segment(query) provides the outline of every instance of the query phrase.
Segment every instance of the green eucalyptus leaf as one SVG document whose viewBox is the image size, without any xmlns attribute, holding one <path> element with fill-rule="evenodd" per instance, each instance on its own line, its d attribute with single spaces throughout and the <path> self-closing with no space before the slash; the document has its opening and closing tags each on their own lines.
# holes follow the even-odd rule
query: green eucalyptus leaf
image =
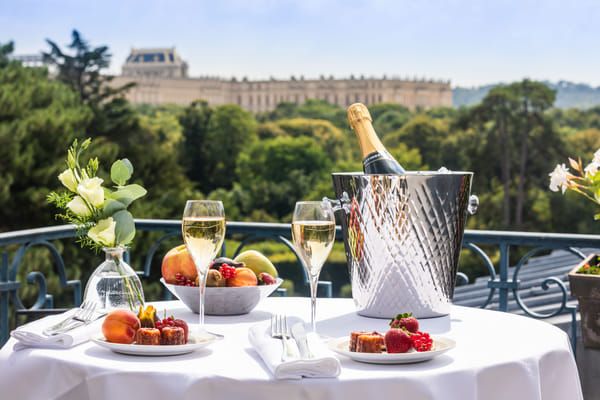
<svg viewBox="0 0 600 400">
<path fill-rule="evenodd" d="M 127 206 L 121 202 L 110 198 L 109 198 L 105 200 L 104 206 L 102 212 L 102 218 L 107 218 L 119 211 L 124 210 L 128 207 Z"/>
<path fill-rule="evenodd" d="M 147 191 L 141 186 L 137 184 L 129 184 L 131 185 L 124 186 L 120 188 L 116 191 L 111 194 L 111 198 L 122 203 L 127 207 L 134 201 L 146 195 Z"/>
<path fill-rule="evenodd" d="M 133 167 L 130 161 L 126 159 L 122 159 L 116 161 L 112 164 L 110 173 L 111 175 L 111 179 L 116 185 L 120 186 L 124 186 L 131 177 L 133 173 Z"/>
<path fill-rule="evenodd" d="M 135 225 L 134 220 L 132 214 L 125 210 L 121 210 L 116 213 L 112 216 L 116 223 L 115 230 L 115 245 L 126 245 L 130 243 L 135 236 Z"/>
</svg>

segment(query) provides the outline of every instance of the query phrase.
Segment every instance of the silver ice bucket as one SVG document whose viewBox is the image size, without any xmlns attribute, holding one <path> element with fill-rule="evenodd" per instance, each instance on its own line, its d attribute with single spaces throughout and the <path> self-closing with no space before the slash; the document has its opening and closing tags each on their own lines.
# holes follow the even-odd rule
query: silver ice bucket
<svg viewBox="0 0 600 400">
<path fill-rule="evenodd" d="M 367 175 L 360 173 L 332 173 L 337 202 L 336 210 L 344 212 L 341 222 L 354 302 L 360 315 L 381 318 L 390 318 L 400 312 L 412 312 L 418 319 L 448 315 L 455 283 L 467 212 L 475 213 L 478 203 L 477 196 L 470 196 L 472 172 L 410 172 L 404 175 Z"/>
</svg>

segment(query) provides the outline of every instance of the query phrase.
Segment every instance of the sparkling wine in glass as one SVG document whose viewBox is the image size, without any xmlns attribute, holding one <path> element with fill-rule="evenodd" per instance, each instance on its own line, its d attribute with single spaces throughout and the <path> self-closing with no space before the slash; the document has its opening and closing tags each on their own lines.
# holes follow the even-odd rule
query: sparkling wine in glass
<svg viewBox="0 0 600 400">
<path fill-rule="evenodd" d="M 222 201 L 196 200 L 189 200 L 186 204 L 182 221 L 182 233 L 187 249 L 191 256 L 197 269 L 199 280 L 200 301 L 199 314 L 199 328 L 200 332 L 204 332 L 204 296 L 206 285 L 206 278 L 208 270 L 212 261 L 219 252 L 222 246 L 225 236 L 225 216 Z"/>
<path fill-rule="evenodd" d="M 294 246 L 296 250 L 301 257 L 309 279 L 311 298 L 311 326 L 314 333 L 316 330 L 316 302 L 318 281 L 321 270 L 333 246 L 335 238 L 335 220 L 333 210 L 328 202 L 309 201 L 303 202 L 296 203 L 292 224 L 292 234 Z"/>
</svg>

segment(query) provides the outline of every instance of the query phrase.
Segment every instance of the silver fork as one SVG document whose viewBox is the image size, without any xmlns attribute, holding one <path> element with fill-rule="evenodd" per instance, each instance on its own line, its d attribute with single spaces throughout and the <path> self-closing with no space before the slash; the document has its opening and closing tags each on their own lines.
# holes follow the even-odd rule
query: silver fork
<svg viewBox="0 0 600 400">
<path fill-rule="evenodd" d="M 293 351 L 289 344 L 288 340 L 291 336 L 287 321 L 287 316 L 283 315 L 272 315 L 271 318 L 271 337 L 279 339 L 282 341 L 282 347 L 283 345 L 281 361 L 284 362 L 288 360 L 294 356 Z"/>
<path fill-rule="evenodd" d="M 94 320 L 94 312 L 97 306 L 95 302 L 91 301 L 84 301 L 79 308 L 73 315 L 57 324 L 45 329 L 43 333 L 49 336 L 66 332 L 91 322 Z"/>
</svg>

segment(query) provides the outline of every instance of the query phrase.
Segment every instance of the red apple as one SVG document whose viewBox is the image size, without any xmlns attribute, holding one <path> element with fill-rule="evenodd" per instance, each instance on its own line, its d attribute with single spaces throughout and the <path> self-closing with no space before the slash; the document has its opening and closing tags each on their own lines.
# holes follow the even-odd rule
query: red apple
<svg viewBox="0 0 600 400">
<path fill-rule="evenodd" d="M 176 284 L 176 274 L 179 273 L 184 277 L 192 281 L 195 281 L 197 276 L 197 271 L 194 263 L 184 244 L 171 249 L 165 256 L 164 256 L 161 269 L 162 275 L 166 282 L 172 284 Z"/>
</svg>

